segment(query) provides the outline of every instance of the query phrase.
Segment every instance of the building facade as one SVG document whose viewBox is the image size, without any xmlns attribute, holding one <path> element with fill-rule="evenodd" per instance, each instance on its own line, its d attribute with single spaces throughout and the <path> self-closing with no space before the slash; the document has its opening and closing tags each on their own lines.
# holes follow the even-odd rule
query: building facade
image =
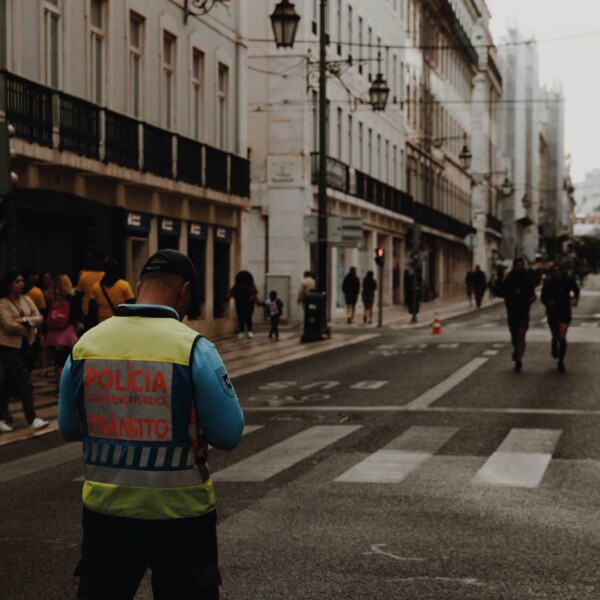
<svg viewBox="0 0 600 600">
<path fill-rule="evenodd" d="M 240 229 L 243 213 L 249 209 L 249 162 L 247 158 L 247 97 L 245 29 L 247 20 L 245 3 L 218 4 L 210 14 L 200 17 L 185 13 L 185 0 L 0 0 L 0 115 L 16 127 L 14 167 L 20 178 L 12 197 L 13 229 L 3 257 L 6 264 L 70 274 L 75 280 L 91 254 L 100 251 L 122 263 L 126 278 L 134 285 L 143 261 L 158 248 L 177 248 L 193 259 L 201 276 L 202 320 L 196 324 L 209 334 L 233 329 L 226 297 L 233 275 L 241 263 Z"/>
<path fill-rule="evenodd" d="M 539 247 L 540 157 L 539 114 L 542 98 L 539 85 L 537 44 L 532 40 L 525 40 L 516 28 L 511 28 L 499 45 L 499 55 L 500 69 L 504 84 L 500 118 L 501 128 L 501 148 L 508 167 L 508 175 L 513 183 L 513 192 L 502 201 L 503 236 L 500 255 L 507 260 L 522 256 L 531 262 L 535 261 Z"/>
<path fill-rule="evenodd" d="M 491 40 L 487 26 L 489 15 L 484 2 L 472 0 L 379 0 L 376 11 L 368 0 L 328 0 L 327 5 L 329 43 L 327 47 L 328 214 L 357 221 L 362 231 L 358 244 L 332 242 L 329 259 L 330 300 L 333 308 L 343 306 L 340 284 L 349 267 L 356 266 L 361 276 L 374 269 L 374 248 L 385 248 L 384 303 L 404 303 L 403 275 L 414 249 L 419 254 L 423 300 L 463 295 L 465 274 L 473 265 L 473 246 L 466 243 L 473 233 L 472 174 L 461 165 L 460 153 L 472 140 L 472 119 L 477 116 L 477 142 L 486 152 L 477 168 L 488 172 L 496 162 L 496 126 L 484 99 L 500 95 L 501 78 L 487 50 L 482 60 L 471 39 L 482 33 Z M 310 237 L 304 234 L 307 218 L 317 214 L 318 100 L 319 0 L 295 1 L 295 7 L 301 18 L 295 46 L 290 50 L 276 50 L 268 20 L 274 2 L 256 0 L 249 22 L 249 138 L 252 151 L 252 206 L 244 236 L 244 263 L 265 289 L 281 282 L 293 319 L 301 315 L 294 298 L 304 269 L 316 270 Z M 499 238 L 496 202 L 483 190 L 477 218 L 481 229 L 478 250 L 487 258 L 486 244 Z M 374 112 L 367 102 L 369 87 L 380 72 L 390 88 L 388 104 L 384 112 Z M 483 101 L 476 116 L 472 113 L 473 80 L 479 76 Z M 413 226 L 419 224 L 419 247 L 413 249 Z M 490 231 L 488 215 L 496 216 Z"/>
</svg>

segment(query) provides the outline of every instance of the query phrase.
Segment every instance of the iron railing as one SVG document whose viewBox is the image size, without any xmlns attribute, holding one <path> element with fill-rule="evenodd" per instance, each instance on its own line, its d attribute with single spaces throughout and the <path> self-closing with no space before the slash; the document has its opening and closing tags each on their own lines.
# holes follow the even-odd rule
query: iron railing
<svg viewBox="0 0 600 600">
<path fill-rule="evenodd" d="M 356 197 L 380 207 L 411 218 L 420 224 L 459 237 L 464 237 L 476 230 L 470 225 L 424 204 L 415 201 L 411 195 L 360 171 L 354 170 L 335 159 L 328 159 L 327 163 L 328 173 L 327 181 L 329 187 Z M 311 153 L 312 176 L 311 180 L 314 185 L 318 182 L 318 153 Z M 335 167 L 335 172 L 331 175 L 328 170 Z"/>
<path fill-rule="evenodd" d="M 139 129 L 140 125 L 138 121 L 111 111 L 105 110 L 105 161 L 117 164 L 124 167 L 135 169 L 139 169 Z"/>
<path fill-rule="evenodd" d="M 52 131 L 53 127 L 52 110 L 52 104 L 53 90 L 4 71 L 0 75 L 3 79 L 6 92 L 6 99 L 5 110 L 8 121 L 15 127 L 16 135 L 30 143 L 34 143 L 47 147 L 52 147 Z"/>
<path fill-rule="evenodd" d="M 250 195 L 250 162 L 247 160 L 237 156 L 232 155 L 230 158 L 230 193 L 238 196 L 247 197 Z"/>
<path fill-rule="evenodd" d="M 179 180 L 195 185 L 202 186 L 203 178 L 203 144 L 191 139 L 178 136 L 177 141 L 177 176 Z"/>
<path fill-rule="evenodd" d="M 498 233 L 498 234 L 502 234 L 503 230 L 503 224 L 501 220 L 493 215 L 488 213 L 486 216 L 486 228 L 494 231 Z"/>
<path fill-rule="evenodd" d="M 228 154 L 221 150 L 207 145 L 205 148 L 205 162 L 206 166 L 205 181 L 206 187 L 221 192 L 227 192 L 228 182 Z"/>
<path fill-rule="evenodd" d="M 58 91 L 0 69 L 0 107 L 4 108 L 7 118 L 15 127 L 16 136 L 28 142 L 77 154 L 136 170 L 143 170 L 162 177 L 245 197 L 250 195 L 250 163 L 247 159 L 131 118 L 82 99 Z"/>
<path fill-rule="evenodd" d="M 76 97 L 65 94 L 61 92 L 59 96 L 60 115 L 59 126 L 60 137 L 59 150 L 66 150 L 81 155 L 98 160 L 100 155 L 100 110 L 99 106 Z"/>
</svg>

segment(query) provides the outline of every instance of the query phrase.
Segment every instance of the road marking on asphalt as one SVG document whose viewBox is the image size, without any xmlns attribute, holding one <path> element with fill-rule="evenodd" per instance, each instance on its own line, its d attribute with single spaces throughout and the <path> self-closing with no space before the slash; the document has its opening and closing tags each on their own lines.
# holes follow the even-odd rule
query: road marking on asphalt
<svg viewBox="0 0 600 600">
<path fill-rule="evenodd" d="M 268 479 L 361 428 L 361 426 L 315 426 L 262 451 L 229 467 L 215 473 L 210 477 L 215 481 L 263 481 Z"/>
<path fill-rule="evenodd" d="M 492 348 L 496 348 L 498 349 L 503 348 L 507 345 L 503 343 L 494 343 L 493 345 L 492 343 Z"/>
<path fill-rule="evenodd" d="M 357 464 L 335 479 L 335 481 L 344 482 L 398 483 L 403 480 L 438 451 L 458 430 L 457 428 L 445 427 L 435 427 L 413 426 L 384 447 Z"/>
<path fill-rule="evenodd" d="M 359 382 L 351 386 L 350 385 L 350 389 L 373 390 L 379 389 L 384 386 L 389 382 L 387 381 L 379 381 L 375 380 L 373 381 L 365 381 Z"/>
<path fill-rule="evenodd" d="M 488 459 L 472 480 L 474 485 L 501 486 L 534 488 L 539 485 L 550 462 L 555 448 L 562 434 L 562 430 L 543 429 L 523 429 L 517 428 L 512 430 L 499 447 Z"/>
<path fill-rule="evenodd" d="M 77 442 L 62 445 L 56 448 L 31 455 L 5 463 L 0 465 L 0 483 L 9 481 L 48 469 L 82 457 L 82 450 L 81 443 Z"/>
<path fill-rule="evenodd" d="M 384 556 L 400 561 L 423 561 L 426 559 L 419 557 L 410 557 L 400 556 L 391 552 L 385 551 L 381 549 L 389 544 L 383 543 L 379 544 L 372 544 L 369 552 L 365 552 L 365 555 L 375 555 Z"/>
<path fill-rule="evenodd" d="M 487 357 L 496 356 L 499 352 L 499 350 L 495 349 L 491 350 L 487 350 L 482 353 L 483 356 L 489 356 Z"/>
<path fill-rule="evenodd" d="M 486 363 L 488 362 L 489 358 L 478 357 L 472 360 L 450 376 L 429 390 L 406 405 L 406 410 L 420 410 L 428 407 L 466 379 Z"/>
<path fill-rule="evenodd" d="M 438 348 L 443 349 L 455 349 L 459 347 L 459 344 L 457 343 L 447 343 L 445 344 L 440 344 L 439 343 Z"/>
<path fill-rule="evenodd" d="M 580 327 L 598 327 L 600 323 L 596 322 L 582 322 L 581 324 L 580 322 Z"/>
</svg>

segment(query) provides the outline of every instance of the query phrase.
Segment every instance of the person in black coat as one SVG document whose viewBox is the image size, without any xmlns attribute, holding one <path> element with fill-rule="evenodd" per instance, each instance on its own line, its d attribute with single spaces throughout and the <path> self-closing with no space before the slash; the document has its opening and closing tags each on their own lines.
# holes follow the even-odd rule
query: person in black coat
<svg viewBox="0 0 600 600">
<path fill-rule="evenodd" d="M 253 322 L 252 318 L 257 298 L 258 291 L 255 285 L 253 277 L 250 272 L 244 270 L 239 272 L 235 277 L 234 285 L 230 291 L 229 296 L 234 299 L 238 321 L 238 338 L 243 338 L 245 329 L 249 338 L 253 338 Z"/>
<path fill-rule="evenodd" d="M 481 269 L 479 265 L 475 265 L 475 269 L 472 273 L 472 286 L 476 302 L 476 306 L 480 308 L 482 303 L 482 299 L 486 289 L 487 285 L 487 279 L 485 273 Z"/>
<path fill-rule="evenodd" d="M 519 372 L 522 368 L 522 361 L 526 345 L 525 338 L 529 325 L 530 307 L 536 299 L 535 291 L 530 274 L 525 268 L 524 260 L 519 258 L 514 261 L 513 268 L 504 279 L 498 290 L 498 295 L 504 299 L 507 312 L 507 317 L 513 348 L 512 358 L 515 364 L 514 369 Z"/>
<path fill-rule="evenodd" d="M 547 321 L 552 334 L 551 349 L 552 358 L 558 359 L 557 367 L 560 372 L 565 371 L 564 360 L 567 350 L 567 343 L 566 336 L 572 318 L 571 308 L 577 306 L 580 293 L 580 288 L 561 266 L 560 263 L 554 263 L 550 276 L 545 280 L 542 291 L 541 300 L 546 308 Z"/>
<path fill-rule="evenodd" d="M 356 268 L 352 266 L 344 278 L 342 285 L 342 291 L 345 298 L 347 322 L 348 324 L 352 323 L 355 314 L 355 310 L 360 290 L 360 281 L 356 273 Z"/>
</svg>

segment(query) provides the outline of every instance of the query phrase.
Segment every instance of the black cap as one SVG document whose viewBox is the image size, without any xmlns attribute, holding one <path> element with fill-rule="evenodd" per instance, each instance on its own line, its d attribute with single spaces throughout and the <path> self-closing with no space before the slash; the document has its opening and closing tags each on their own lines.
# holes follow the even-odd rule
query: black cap
<svg viewBox="0 0 600 600">
<path fill-rule="evenodd" d="M 172 274 L 180 277 L 185 281 L 189 281 L 191 285 L 192 297 L 190 308 L 187 315 L 192 318 L 199 316 L 198 287 L 198 276 L 193 263 L 186 255 L 176 250 L 170 249 L 162 249 L 155 253 L 147 260 L 140 273 L 140 280 L 145 274 L 160 273 Z"/>
</svg>

